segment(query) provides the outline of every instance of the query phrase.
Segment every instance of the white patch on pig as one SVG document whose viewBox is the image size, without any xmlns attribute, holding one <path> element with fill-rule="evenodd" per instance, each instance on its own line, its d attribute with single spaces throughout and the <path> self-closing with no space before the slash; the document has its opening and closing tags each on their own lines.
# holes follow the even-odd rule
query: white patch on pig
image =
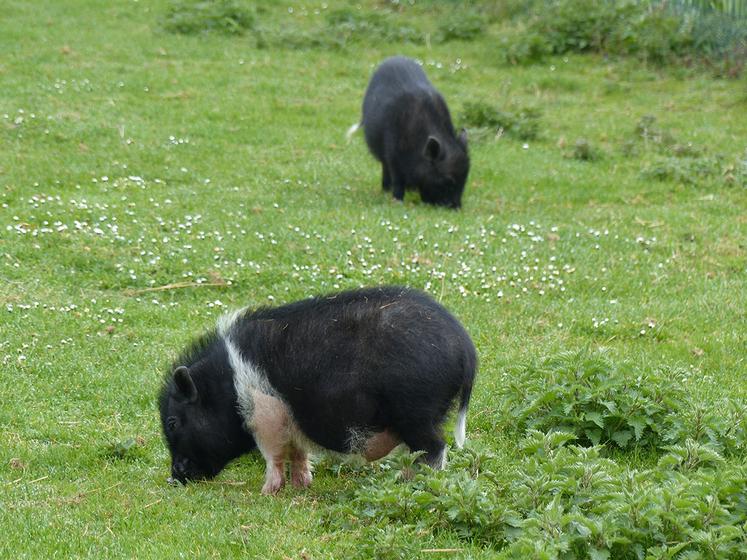
<svg viewBox="0 0 747 560">
<path fill-rule="evenodd" d="M 446 468 L 447 462 L 447 448 L 448 447 L 444 446 L 440 453 L 440 457 L 434 462 L 435 466 L 434 468 L 440 469 L 442 470 Z"/>
<path fill-rule="evenodd" d="M 217 324 L 217 332 L 224 342 L 228 356 L 229 363 L 234 373 L 234 386 L 237 394 L 239 409 L 246 422 L 251 418 L 254 409 L 252 391 L 259 391 L 267 395 L 275 397 L 276 393 L 266 376 L 259 367 L 243 357 L 232 339 L 232 332 L 239 318 L 245 313 L 246 309 L 241 309 L 219 317 Z"/>
<path fill-rule="evenodd" d="M 454 430 L 455 441 L 458 448 L 463 448 L 466 438 L 466 417 L 467 411 L 466 407 L 463 409 L 459 409 L 455 425 Z"/>
<path fill-rule="evenodd" d="M 346 134 L 346 138 L 347 142 L 351 141 L 352 137 L 355 133 L 360 127 L 360 123 L 355 123 L 355 124 L 351 126 L 348 130 Z"/>
<path fill-rule="evenodd" d="M 223 339 L 228 355 L 229 363 L 234 373 L 234 385 L 237 395 L 239 411 L 248 427 L 254 412 L 254 403 L 253 392 L 257 391 L 270 396 L 276 395 L 265 374 L 255 365 L 250 361 L 243 358 L 238 349 L 228 336 Z"/>
<path fill-rule="evenodd" d="M 360 454 L 362 455 L 365 450 L 368 440 L 372 437 L 373 433 L 371 430 L 351 427 L 348 430 L 347 446 L 349 450 L 350 454 Z"/>
<path fill-rule="evenodd" d="M 227 338 L 230 332 L 240 317 L 247 312 L 248 308 L 244 307 L 225 314 L 219 317 L 217 321 L 217 332 L 220 337 Z"/>
</svg>

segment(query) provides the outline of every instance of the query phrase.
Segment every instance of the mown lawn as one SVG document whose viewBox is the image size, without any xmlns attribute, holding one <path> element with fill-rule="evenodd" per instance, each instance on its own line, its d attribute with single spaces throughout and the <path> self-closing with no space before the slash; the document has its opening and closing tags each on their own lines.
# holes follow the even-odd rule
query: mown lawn
<svg viewBox="0 0 747 560">
<path fill-rule="evenodd" d="M 309 491 L 285 490 L 275 498 L 259 496 L 264 465 L 258 454 L 240 459 L 213 482 L 172 488 L 155 402 L 162 375 L 182 346 L 232 307 L 289 302 L 309 295 L 366 285 L 401 284 L 427 290 L 457 314 L 473 337 L 482 361 L 468 421 L 468 440 L 493 460 L 493 470 L 510 473 L 520 456 L 518 431 L 502 403 L 512 367 L 563 352 L 597 354 L 641 372 L 678 372 L 656 378 L 707 407 L 725 397 L 747 400 L 747 187 L 747 91 L 744 80 L 716 79 L 696 68 L 646 66 L 631 60 L 574 55 L 527 66 L 506 66 L 498 54 L 504 23 L 494 22 L 474 40 L 408 42 L 364 34 L 334 45 L 321 40 L 330 12 L 345 6 L 428 31 L 455 8 L 432 2 L 389 13 L 388 2 L 257 2 L 254 28 L 241 35 L 173 33 L 164 28 L 168 2 L 7 1 L 0 17 L 0 535 L 0 557 L 180 557 L 348 558 L 371 545 L 372 531 L 337 524 L 328 517 L 364 482 L 374 488 L 387 469 L 336 468 L 331 460 L 320 463 Z M 393 53 L 417 57 L 449 103 L 457 125 L 467 102 L 479 102 L 519 113 L 526 107 L 539 109 L 538 138 L 524 141 L 493 130 L 470 129 L 472 166 L 461 212 L 424 206 L 414 194 L 398 205 L 380 190 L 380 167 L 368 153 L 360 133 L 346 144 L 344 131 L 359 118 L 362 94 L 374 65 Z M 408 533 L 388 532 L 377 550 L 381 557 L 494 558 L 507 542 L 476 537 L 443 523 L 426 523 Z M 662 453 L 633 446 L 603 451 L 623 468 L 653 468 Z M 715 469 L 740 467 L 744 440 Z M 583 160 L 574 146 L 583 138 L 597 157 Z"/>
</svg>

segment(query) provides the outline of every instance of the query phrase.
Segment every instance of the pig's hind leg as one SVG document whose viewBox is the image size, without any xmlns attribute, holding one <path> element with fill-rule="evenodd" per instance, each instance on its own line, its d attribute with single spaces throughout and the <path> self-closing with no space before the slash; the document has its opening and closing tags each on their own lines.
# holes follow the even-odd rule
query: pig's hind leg
<svg viewBox="0 0 747 560">
<path fill-rule="evenodd" d="M 386 163 L 382 163 L 382 187 L 384 191 L 390 191 L 392 183 L 390 174 Z"/>
<path fill-rule="evenodd" d="M 395 156 L 387 156 L 382 161 L 382 170 L 383 168 L 382 184 L 387 191 L 391 188 L 393 197 L 399 201 L 403 201 L 405 192 L 405 183 L 404 176 L 400 169 L 397 168 Z M 385 186 L 387 183 L 389 187 Z"/>
<path fill-rule="evenodd" d="M 446 445 L 442 435 L 433 425 L 426 425 L 424 426 L 409 426 L 407 430 L 402 434 L 402 439 L 412 452 L 419 451 L 425 452 L 421 459 L 430 466 L 435 469 L 441 469 L 445 467 L 446 461 Z"/>
</svg>

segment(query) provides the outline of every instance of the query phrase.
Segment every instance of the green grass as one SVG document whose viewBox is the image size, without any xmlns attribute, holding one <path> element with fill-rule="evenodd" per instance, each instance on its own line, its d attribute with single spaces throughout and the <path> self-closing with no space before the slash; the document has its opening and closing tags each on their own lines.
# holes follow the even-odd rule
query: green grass
<svg viewBox="0 0 747 560">
<path fill-rule="evenodd" d="M 690 69 L 645 67 L 634 61 L 572 55 L 522 67 L 503 66 L 498 52 L 503 23 L 493 23 L 471 41 L 430 42 L 450 7 L 434 2 L 391 11 L 384 2 L 362 2 L 363 10 L 380 12 L 390 27 L 420 30 L 424 40 L 399 43 L 368 36 L 349 41 L 287 44 L 272 37 L 326 30 L 328 11 L 360 4 L 259 2 L 252 12 L 263 41 L 250 28 L 242 35 L 170 33 L 161 26 L 170 2 L 9 1 L 0 22 L 0 355 L 0 557 L 173 557 L 349 558 L 351 550 L 368 544 L 369 533 L 323 524 L 326 514 L 373 474 L 321 464 L 309 491 L 285 490 L 275 499 L 259 496 L 264 464 L 255 454 L 235 462 L 213 483 L 174 488 L 167 485 L 168 455 L 162 442 L 155 403 L 162 372 L 187 341 L 232 307 L 286 302 L 321 292 L 393 282 L 428 290 L 456 313 L 473 337 L 482 361 L 468 421 L 468 439 L 497 456 L 498 468 L 508 472 L 521 454 L 499 401 L 506 372 L 519 363 L 563 352 L 607 350 L 607 359 L 646 370 L 676 370 L 690 373 L 671 381 L 695 400 L 714 404 L 724 397 L 746 398 L 747 187 L 723 176 L 747 158 L 747 115 L 744 82 L 717 79 Z M 471 101 L 499 108 L 536 107 L 540 112 L 538 139 L 526 142 L 481 129 L 471 136 L 472 168 L 460 213 L 428 207 L 411 195 L 400 205 L 380 191 L 380 167 L 368 153 L 360 134 L 346 145 L 344 131 L 358 119 L 364 89 L 374 64 L 395 53 L 418 57 L 457 117 Z M 644 172 L 669 152 L 636 134 L 636 126 L 646 114 L 681 145 L 692 143 L 705 157 L 720 158 L 724 171 L 690 180 L 656 179 Z M 425 528 L 414 549 L 457 548 L 449 557 L 492 558 L 502 546 Z M 656 465 L 643 453 L 614 453 L 621 468 Z M 579 138 L 588 142 L 599 155 L 589 162 L 567 156 Z M 181 282 L 206 284 L 195 287 L 145 291 Z"/>
</svg>

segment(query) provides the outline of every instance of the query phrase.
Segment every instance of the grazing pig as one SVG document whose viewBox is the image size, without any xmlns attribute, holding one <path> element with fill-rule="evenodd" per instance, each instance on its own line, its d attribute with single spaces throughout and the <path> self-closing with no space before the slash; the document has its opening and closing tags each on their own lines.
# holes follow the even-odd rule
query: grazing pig
<svg viewBox="0 0 747 560">
<path fill-rule="evenodd" d="M 364 97 L 361 122 L 349 130 L 350 134 L 363 125 L 366 142 L 371 152 L 382 164 L 382 185 L 385 191 L 391 189 L 395 199 L 402 201 L 406 187 L 416 189 L 424 202 L 459 209 L 469 169 L 466 132 L 456 135 L 446 102 L 430 82 L 421 67 L 413 59 L 397 56 L 385 60 L 373 74 Z"/>
<path fill-rule="evenodd" d="M 285 484 L 285 463 L 290 462 L 291 482 L 301 488 L 309 485 L 312 477 L 307 453 L 318 449 L 361 454 L 368 460 L 380 459 L 402 442 L 414 451 L 424 451 L 423 460 L 437 469 L 445 463 L 445 443 L 440 429 L 450 408 L 459 397 L 454 439 L 460 448 L 465 438 L 466 414 L 477 364 L 474 346 L 465 330 L 448 311 L 424 293 L 401 287 L 381 287 L 344 292 L 305 300 L 280 307 L 242 310 L 221 318 L 216 329 L 198 340 L 177 360 L 160 393 L 159 403 L 164 435 L 172 457 L 172 478 L 182 482 L 215 477 L 231 460 L 258 447 L 267 464 L 263 494 L 275 494 Z"/>
</svg>

